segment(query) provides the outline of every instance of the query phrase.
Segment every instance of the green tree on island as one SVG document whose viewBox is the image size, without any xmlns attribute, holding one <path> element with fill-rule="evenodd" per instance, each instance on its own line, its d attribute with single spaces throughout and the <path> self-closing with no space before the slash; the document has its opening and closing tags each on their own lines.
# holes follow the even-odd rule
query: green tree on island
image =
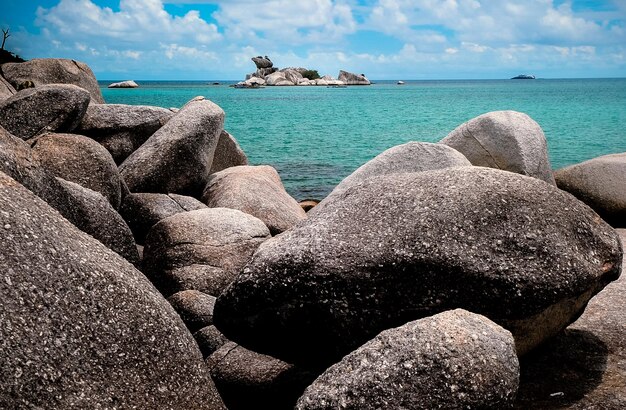
<svg viewBox="0 0 626 410">
<path fill-rule="evenodd" d="M 314 80 L 320 78 L 320 76 L 317 70 L 306 70 L 301 73 L 303 77 L 308 79 L 310 80 Z"/>
</svg>

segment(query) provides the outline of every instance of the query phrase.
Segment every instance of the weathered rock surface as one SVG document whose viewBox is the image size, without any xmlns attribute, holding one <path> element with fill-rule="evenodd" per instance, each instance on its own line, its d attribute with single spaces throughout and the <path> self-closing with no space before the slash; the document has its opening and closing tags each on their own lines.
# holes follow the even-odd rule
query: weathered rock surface
<svg viewBox="0 0 626 410">
<path fill-rule="evenodd" d="M 69 132 L 75 129 L 85 112 L 90 100 L 89 93 L 85 90 L 74 85 L 58 84 L 53 84 L 22 90 L 0 103 L 0 124 L 10 133 L 23 139 L 27 139 L 39 134 L 47 132 Z"/>
<path fill-rule="evenodd" d="M 191 333 L 213 324 L 213 311 L 216 297 L 194 290 L 185 290 L 176 293 L 167 298 L 168 301 L 179 315 Z"/>
<path fill-rule="evenodd" d="M 0 75 L 0 102 L 4 100 L 9 98 L 17 92 L 13 86 Z"/>
<path fill-rule="evenodd" d="M 626 153 L 621 153 L 602 156 L 558 170 L 554 174 L 558 187 L 572 194 L 592 208 L 613 226 L 626 227 Z"/>
<path fill-rule="evenodd" d="M 168 109 L 149 106 L 138 106 L 118 104 L 93 104 L 88 107 L 82 120 L 78 126 L 76 132 L 89 137 L 99 142 L 110 152 L 117 164 L 121 164 L 128 156 L 138 148 L 153 134 L 166 123 L 175 114 Z"/>
<path fill-rule="evenodd" d="M 315 378 L 315 374 L 267 355 L 263 355 L 244 348 L 229 341 L 205 360 L 210 369 L 211 375 L 224 402 L 230 410 L 243 409 L 293 409 L 295 403 L 306 387 Z"/>
<path fill-rule="evenodd" d="M 298 401 L 296 409 L 434 409 L 438 408 L 455 409 L 499 409 L 511 407 L 519 382 L 519 365 L 511 333 L 484 317 L 461 309 L 457 309 L 419 320 L 410 322 L 400 327 L 384 331 L 328 369 L 312 383 Z"/>
<path fill-rule="evenodd" d="M 198 344 L 204 358 L 209 356 L 216 351 L 222 346 L 230 341 L 213 325 L 209 325 L 199 330 L 193 334 L 194 338 Z"/>
<path fill-rule="evenodd" d="M 92 139 L 80 135 L 47 133 L 28 141 L 35 155 L 44 168 L 56 176 L 73 182 L 100 193 L 110 202 L 114 209 L 118 209 L 121 201 L 121 182 L 117 167 L 110 154 L 106 149 Z"/>
<path fill-rule="evenodd" d="M 113 249 L 122 253 L 134 262 L 136 258 L 130 247 L 132 236 L 128 241 L 126 236 L 117 237 L 118 233 L 124 233 L 123 221 L 118 221 L 119 217 L 105 198 L 92 191 L 92 195 L 87 195 L 83 199 L 81 194 L 89 190 L 78 186 L 73 189 L 68 190 L 67 183 L 61 183 L 41 165 L 38 159 L 27 144 L 0 127 L 0 170 L 15 179 L 58 211 L 67 219 L 78 228 L 98 239 Z M 105 220 L 112 217 L 111 221 Z M 106 225 L 113 223 L 110 227 Z M 109 237 L 113 231 L 113 236 Z"/>
<path fill-rule="evenodd" d="M 283 72 L 279 71 L 266 75 L 265 79 L 266 85 L 270 86 L 283 85 L 295 85 L 294 83 L 288 80 Z"/>
<path fill-rule="evenodd" d="M 73 200 L 73 207 L 72 211 L 74 219 L 70 221 L 84 232 L 88 233 L 101 242 L 110 249 L 122 256 L 131 263 L 138 265 L 140 259 L 131 230 L 119 214 L 112 207 L 108 200 L 99 193 L 70 181 L 56 178 Z"/>
<path fill-rule="evenodd" d="M 263 166 L 241 166 L 231 167 L 211 175 L 202 196 L 202 201 L 211 208 L 220 207 L 236 209 L 256 217 L 265 223 L 273 236 L 289 229 L 302 219 L 306 218 L 306 214 L 299 205 L 285 190 L 278 174 L 274 168 L 265 165 Z"/>
<path fill-rule="evenodd" d="M 338 184 L 321 205 L 315 208 L 315 212 L 319 211 L 329 199 L 344 192 L 348 189 L 374 176 L 410 172 L 418 172 L 462 166 L 469 166 L 473 165 L 463 155 L 454 149 L 445 145 L 422 142 L 409 142 L 388 149 L 360 167 Z"/>
<path fill-rule="evenodd" d="M 259 219 L 234 209 L 212 208 L 181 213 L 165 218 L 154 226 L 146 238 L 144 253 L 144 272 L 164 295 L 169 295 L 180 290 L 193 289 L 216 296 L 233 281 L 261 243 L 270 237 L 268 229 Z"/>
<path fill-rule="evenodd" d="M 127 80 L 127 81 L 118 82 L 109 84 L 107 88 L 138 88 L 139 86 L 135 81 L 131 80 Z"/>
<path fill-rule="evenodd" d="M 281 70 L 286 80 L 290 82 L 294 85 L 297 85 L 299 82 L 303 77 L 301 73 L 294 69 L 289 68 Z"/>
<path fill-rule="evenodd" d="M 570 195 L 534 178 L 482 167 L 461 167 L 442 170 L 373 177 L 334 198 L 324 208 L 291 230 L 262 244 L 245 270 L 218 298 L 215 308 L 215 325 L 230 339 L 252 349 L 295 363 L 331 363 L 385 329 L 453 308 L 463 308 L 486 316 L 514 333 L 518 353 L 523 354 L 559 332 L 578 317 L 589 299 L 621 273 L 622 249 L 615 232 L 589 208 Z"/>
<path fill-rule="evenodd" d="M 226 131 L 222 131 L 219 138 L 212 163 L 210 174 L 215 173 L 230 167 L 248 164 L 247 156 L 241 148 L 235 138 L 231 134 Z"/>
<path fill-rule="evenodd" d="M 252 60 L 255 64 L 257 68 L 258 69 L 269 68 L 273 67 L 273 62 L 267 56 L 263 57 L 262 56 L 259 56 L 251 58 Z"/>
<path fill-rule="evenodd" d="M 120 165 L 119 169 L 131 192 L 149 192 L 176 193 L 193 196 L 199 195 L 207 182 L 214 154 L 224 123 L 224 111 L 214 103 L 201 97 L 197 97 L 188 103 Z"/>
<path fill-rule="evenodd" d="M 95 408 L 195 408 L 218 409 L 224 408 L 212 382 L 195 342 L 176 313 L 138 270 L 91 237 L 79 231 L 50 207 L 14 180 L 0 172 L 0 269 L 4 278 L 0 281 L 2 300 L 0 307 L 0 361 L 2 365 L 0 381 L 0 408 L 52 408 L 56 409 Z"/>
<path fill-rule="evenodd" d="M 151 228 L 161 220 L 178 213 L 207 208 L 207 206 L 195 198 L 173 194 L 137 193 L 126 196 L 120 209 L 120 213 L 131 229 L 137 242 L 143 244 L 146 236 Z"/>
<path fill-rule="evenodd" d="M 339 71 L 338 79 L 347 85 L 370 85 L 371 83 L 364 74 L 356 74 L 352 73 L 342 70 Z"/>
<path fill-rule="evenodd" d="M 514 111 L 494 111 L 479 116 L 459 126 L 439 142 L 453 148 L 460 152 L 474 165 L 500 169 L 534 177 L 555 185 L 547 152 L 547 145 L 543 131 L 539 125 L 526 114 Z"/>
<path fill-rule="evenodd" d="M 521 362 L 522 371 L 519 390 L 515 408 L 520 409 L 595 409 L 626 409 L 626 333 L 626 276 L 622 275 L 618 280 L 610 284 L 590 301 L 582 316 L 562 333 L 540 348 L 523 358 Z M 622 244 L 626 243 L 626 229 L 617 229 L 621 238 Z M 621 267 L 626 270 L 626 259 Z"/>
<path fill-rule="evenodd" d="M 91 69 L 84 63 L 78 61 L 66 59 L 46 59 L 34 59 L 21 63 L 9 63 L 3 64 L 1 68 L 2 74 L 17 90 L 22 83 L 30 81 L 37 87 L 42 85 L 51 84 L 72 84 L 87 90 L 91 96 L 91 101 L 95 103 L 103 103 L 105 102 L 102 96 L 98 83 Z"/>
</svg>

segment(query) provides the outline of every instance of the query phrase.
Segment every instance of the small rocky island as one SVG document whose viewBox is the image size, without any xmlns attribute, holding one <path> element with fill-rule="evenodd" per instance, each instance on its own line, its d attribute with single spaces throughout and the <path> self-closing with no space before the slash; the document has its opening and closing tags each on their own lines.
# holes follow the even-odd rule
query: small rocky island
<svg viewBox="0 0 626 410">
<path fill-rule="evenodd" d="M 533 75 L 524 74 L 520 74 L 516 76 L 511 78 L 511 79 L 518 80 L 516 79 L 533 80 L 537 78 Z"/>
<path fill-rule="evenodd" d="M 251 58 L 257 68 L 255 72 L 246 75 L 246 79 L 233 86 L 236 88 L 260 88 L 264 86 L 319 86 L 342 87 L 350 85 L 370 85 L 371 83 L 364 74 L 356 74 L 340 70 L 337 80 L 329 75 L 320 76 L 317 70 L 313 70 L 300 67 L 292 67 L 280 69 L 274 65 L 268 56 L 257 56 Z"/>
</svg>

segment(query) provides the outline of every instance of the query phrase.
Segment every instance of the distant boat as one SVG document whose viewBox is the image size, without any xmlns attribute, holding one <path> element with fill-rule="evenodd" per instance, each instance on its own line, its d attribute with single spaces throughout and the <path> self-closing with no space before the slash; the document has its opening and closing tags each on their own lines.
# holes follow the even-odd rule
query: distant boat
<svg viewBox="0 0 626 410">
<path fill-rule="evenodd" d="M 397 85 L 404 85 L 405 83 L 404 81 L 400 80 L 398 82 L 397 80 Z"/>
<path fill-rule="evenodd" d="M 533 75 L 521 74 L 520 75 L 510 78 L 512 79 L 535 79 L 537 78 Z"/>
</svg>

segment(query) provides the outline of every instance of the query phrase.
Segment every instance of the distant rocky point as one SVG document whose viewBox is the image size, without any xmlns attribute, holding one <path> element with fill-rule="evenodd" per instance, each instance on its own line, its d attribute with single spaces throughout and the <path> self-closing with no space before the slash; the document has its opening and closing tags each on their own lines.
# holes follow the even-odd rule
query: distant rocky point
<svg viewBox="0 0 626 410">
<path fill-rule="evenodd" d="M 265 86 L 319 86 L 342 87 L 349 85 L 370 85 L 371 83 L 364 74 L 356 74 L 341 70 L 337 78 L 327 75 L 320 77 L 318 71 L 300 67 L 292 67 L 280 69 L 274 66 L 272 60 L 267 56 L 251 57 L 257 68 L 255 72 L 246 75 L 246 79 L 234 85 L 235 88 L 261 88 Z"/>
<path fill-rule="evenodd" d="M 138 88 L 139 86 L 137 83 L 132 80 L 128 80 L 126 81 L 113 83 L 108 86 L 108 88 Z"/>
<path fill-rule="evenodd" d="M 511 78 L 512 79 L 535 79 L 537 78 L 533 75 L 521 74 Z"/>
</svg>

